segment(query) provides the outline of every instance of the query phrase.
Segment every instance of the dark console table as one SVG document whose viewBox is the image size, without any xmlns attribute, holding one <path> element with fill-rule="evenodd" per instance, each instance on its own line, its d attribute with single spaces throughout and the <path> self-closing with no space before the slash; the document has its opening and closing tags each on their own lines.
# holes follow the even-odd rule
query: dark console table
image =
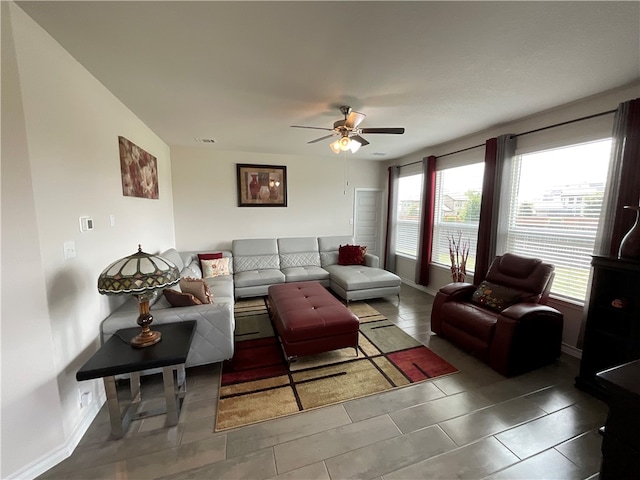
<svg viewBox="0 0 640 480">
<path fill-rule="evenodd" d="M 113 437 L 119 438 L 123 436 L 132 420 L 167 413 L 166 426 L 172 426 L 177 424 L 186 389 L 185 363 L 196 326 L 196 320 L 182 322 L 153 325 L 153 329 L 162 333 L 162 340 L 154 345 L 142 348 L 133 348 L 126 341 L 139 333 L 140 328 L 130 328 L 118 330 L 85 364 L 76 374 L 76 379 L 80 381 L 98 378 L 103 378 L 107 399 Z M 137 413 L 140 402 L 140 371 L 162 367 L 166 409 Z M 130 374 L 131 401 L 122 412 L 116 386 L 116 375 Z"/>
<path fill-rule="evenodd" d="M 600 474 L 600 480 L 606 480 L 613 479 L 617 480 L 634 479 L 640 478 L 640 414 L 640 359 L 626 364 L 600 372 L 596 376 L 597 380 L 608 394 L 609 413 L 604 427 L 599 430 L 603 436 L 602 451 L 602 462 Z"/>
<path fill-rule="evenodd" d="M 623 260 L 609 257 L 594 256 L 592 260 L 593 276 L 585 332 L 581 363 L 579 375 L 576 379 L 576 386 L 605 400 L 608 394 L 596 379 L 596 374 L 601 371 L 636 360 L 640 358 L 640 261 Z"/>
</svg>

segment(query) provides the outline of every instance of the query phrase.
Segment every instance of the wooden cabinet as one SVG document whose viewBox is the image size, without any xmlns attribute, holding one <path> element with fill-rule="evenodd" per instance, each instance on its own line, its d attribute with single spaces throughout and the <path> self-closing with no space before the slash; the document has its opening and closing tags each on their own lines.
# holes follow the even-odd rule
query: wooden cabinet
<svg viewBox="0 0 640 480">
<path fill-rule="evenodd" d="M 603 436 L 602 449 L 602 461 L 600 473 L 600 480 L 615 480 L 638 479 L 640 475 L 640 439 L 638 435 L 640 428 L 640 361 L 636 361 L 598 373 L 598 381 L 608 394 L 609 412 L 605 426 L 599 430 Z"/>
<path fill-rule="evenodd" d="M 596 373 L 640 358 L 640 262 L 597 256 L 592 259 L 593 273 L 592 289 L 590 295 L 579 376 L 576 379 L 576 386 L 603 399 L 607 398 L 607 393 L 595 378 Z"/>
</svg>

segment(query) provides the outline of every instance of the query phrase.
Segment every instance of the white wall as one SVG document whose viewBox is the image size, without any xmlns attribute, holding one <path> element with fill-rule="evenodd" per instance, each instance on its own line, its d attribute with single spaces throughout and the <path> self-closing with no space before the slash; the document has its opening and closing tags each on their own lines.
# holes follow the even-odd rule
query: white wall
<svg viewBox="0 0 640 480">
<path fill-rule="evenodd" d="M 354 188 L 384 188 L 385 175 L 377 163 L 356 160 L 345 154 L 337 155 L 332 159 L 278 155 L 220 151 L 214 146 L 197 147 L 171 147 L 173 175 L 174 209 L 176 232 L 176 246 L 180 250 L 230 249 L 232 239 L 334 235 L 353 235 L 353 226 L 349 223 L 353 216 Z M 288 207 L 238 207 L 236 169 L 238 163 L 287 166 Z"/>
<path fill-rule="evenodd" d="M 640 82 L 632 85 L 592 97 L 542 113 L 506 124 L 463 138 L 428 148 L 385 164 L 384 169 L 390 165 L 404 165 L 418 161 L 429 155 L 442 155 L 484 143 L 487 139 L 504 134 L 517 134 L 591 115 L 616 109 L 621 102 L 640 97 Z M 542 145 L 546 148 L 557 146 L 563 139 L 572 138 L 577 142 L 603 138 L 603 133 L 610 135 L 613 124 L 613 114 L 552 129 L 518 138 L 518 150 L 529 150 L 534 145 L 538 148 Z M 576 348 L 583 314 L 583 307 L 551 299 L 549 304 L 562 311 L 565 317 L 563 339 L 566 352 L 577 355 L 581 354 Z M 430 269 L 430 284 L 425 290 L 433 294 L 441 287 L 452 281 L 448 268 L 432 265 Z M 414 283 L 416 261 L 406 258 L 398 258 L 396 272 L 408 283 Z M 437 161 L 445 165 L 456 157 L 445 157 Z M 484 147 L 477 149 L 479 159 L 484 160 Z"/>
<path fill-rule="evenodd" d="M 103 393 L 100 381 L 78 383 L 75 373 L 97 348 L 100 321 L 122 300 L 99 296 L 96 287 L 97 276 L 112 260 L 135 252 L 140 242 L 146 251 L 157 252 L 175 244 L 170 157 L 169 148 L 15 4 L 2 1 L 2 413 L 1 477 L 29 477 L 42 472 L 56 456 L 60 459 L 70 453 L 95 414 Z M 158 158 L 160 200 L 149 200 L 123 196 L 120 177 L 118 135 L 122 135 Z M 95 223 L 94 231 L 79 233 L 78 217 L 90 215 Z M 80 409 L 79 393 L 82 389 L 93 392 L 94 404 Z M 75 241 L 78 257 L 64 260 L 63 242 Z M 115 215 L 115 227 L 110 227 L 109 214 Z"/>
</svg>

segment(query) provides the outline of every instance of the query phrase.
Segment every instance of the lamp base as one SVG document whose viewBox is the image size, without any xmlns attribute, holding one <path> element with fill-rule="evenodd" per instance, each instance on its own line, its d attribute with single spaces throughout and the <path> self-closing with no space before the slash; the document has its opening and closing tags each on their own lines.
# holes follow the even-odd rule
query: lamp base
<svg viewBox="0 0 640 480">
<path fill-rule="evenodd" d="M 157 343 L 161 340 L 161 333 L 156 331 L 147 330 L 142 332 L 130 340 L 130 345 L 135 348 L 142 348 L 147 347 L 153 345 Z"/>
</svg>

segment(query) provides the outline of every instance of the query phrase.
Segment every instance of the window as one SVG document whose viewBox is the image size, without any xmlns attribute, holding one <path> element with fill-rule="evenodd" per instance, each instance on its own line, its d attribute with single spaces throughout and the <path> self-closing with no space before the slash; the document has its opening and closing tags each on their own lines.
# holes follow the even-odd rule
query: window
<svg viewBox="0 0 640 480">
<path fill-rule="evenodd" d="M 520 155 L 514 159 L 511 181 L 511 193 L 509 197 L 506 236 L 503 251 L 541 258 L 555 265 L 555 275 L 552 291 L 555 296 L 582 302 L 586 296 L 591 260 L 604 193 L 611 148 L 611 139 Z"/>
<path fill-rule="evenodd" d="M 420 230 L 420 222 L 421 202 L 423 178 L 423 174 L 415 174 L 398 178 L 398 194 L 396 240 L 396 253 L 402 255 L 416 258 L 418 242 Z"/>
<path fill-rule="evenodd" d="M 461 234 L 461 240 L 469 242 L 469 254 L 467 262 L 467 271 L 473 271 L 475 265 L 476 249 L 484 169 L 484 163 L 480 162 L 436 171 L 435 209 L 434 220 L 434 236 L 432 248 L 432 262 L 450 267 L 449 238 L 453 235 Z"/>
</svg>

